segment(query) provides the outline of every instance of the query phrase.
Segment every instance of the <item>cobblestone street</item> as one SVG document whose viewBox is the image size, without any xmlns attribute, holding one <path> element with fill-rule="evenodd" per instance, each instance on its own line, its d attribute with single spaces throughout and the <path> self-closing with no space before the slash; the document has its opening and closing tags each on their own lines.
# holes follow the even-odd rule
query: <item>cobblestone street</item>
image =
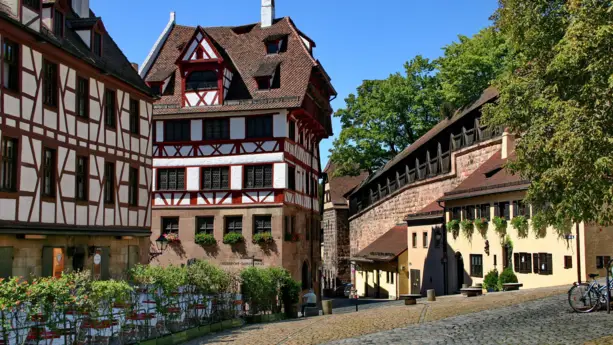
<svg viewBox="0 0 613 345">
<path fill-rule="evenodd" d="M 569 287 L 559 287 L 490 294 L 481 297 L 469 298 L 458 296 L 439 297 L 436 302 L 430 303 L 423 301 L 414 306 L 405 306 L 397 301 L 371 305 L 357 313 L 343 307 L 333 315 L 265 324 L 254 325 L 192 341 L 188 345 L 211 344 L 321 344 L 325 343 L 338 344 L 551 344 L 613 345 L 612 315 L 601 312 L 586 315 L 573 313 L 568 305 L 565 293 Z"/>
</svg>

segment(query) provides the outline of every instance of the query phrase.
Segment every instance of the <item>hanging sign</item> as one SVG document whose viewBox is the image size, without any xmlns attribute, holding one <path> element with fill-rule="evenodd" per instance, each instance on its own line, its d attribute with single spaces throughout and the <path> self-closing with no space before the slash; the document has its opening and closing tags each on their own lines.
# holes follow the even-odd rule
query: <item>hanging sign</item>
<svg viewBox="0 0 613 345">
<path fill-rule="evenodd" d="M 95 265 L 99 265 L 101 262 L 101 255 L 98 253 L 97 252 L 94 256 L 94 263 Z"/>
</svg>

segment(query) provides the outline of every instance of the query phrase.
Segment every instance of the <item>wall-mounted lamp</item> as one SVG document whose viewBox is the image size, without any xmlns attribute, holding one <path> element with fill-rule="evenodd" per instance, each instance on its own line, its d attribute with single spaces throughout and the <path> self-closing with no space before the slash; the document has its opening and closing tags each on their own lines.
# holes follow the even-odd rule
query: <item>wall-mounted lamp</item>
<svg viewBox="0 0 613 345">
<path fill-rule="evenodd" d="M 156 257 L 162 255 L 163 253 L 167 248 L 169 243 L 168 239 L 163 235 L 162 235 L 155 241 L 158 252 L 150 252 L 150 260 L 151 260 Z"/>
</svg>

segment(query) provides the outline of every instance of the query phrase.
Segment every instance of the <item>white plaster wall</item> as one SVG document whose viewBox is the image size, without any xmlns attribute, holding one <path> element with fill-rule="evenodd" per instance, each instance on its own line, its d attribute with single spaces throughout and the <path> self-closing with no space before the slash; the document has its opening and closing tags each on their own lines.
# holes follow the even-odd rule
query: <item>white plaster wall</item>
<svg viewBox="0 0 613 345">
<path fill-rule="evenodd" d="M 230 176 L 231 180 L 230 182 L 230 186 L 232 190 L 240 190 L 242 189 L 243 177 L 243 167 L 241 166 L 231 166 L 230 169 Z"/>
<path fill-rule="evenodd" d="M 203 132 L 202 134 L 203 128 L 203 121 L 201 120 L 191 120 L 191 140 L 194 141 L 201 141 L 203 137 Z"/>
<path fill-rule="evenodd" d="M 245 139 L 245 118 L 243 117 L 232 117 L 234 118 L 230 118 L 230 138 L 233 139 Z"/>
<path fill-rule="evenodd" d="M 187 190 L 200 190 L 200 168 L 198 167 L 191 167 L 186 169 L 187 177 Z"/>
<path fill-rule="evenodd" d="M 287 184 L 286 182 L 287 180 L 287 175 L 288 171 L 286 163 L 275 163 L 273 166 L 273 187 L 281 189 L 286 188 Z"/>
<path fill-rule="evenodd" d="M 0 199 L 0 219 L 4 220 L 15 221 L 16 219 L 16 199 Z"/>
<path fill-rule="evenodd" d="M 273 137 L 287 137 L 288 130 L 287 127 L 286 115 L 284 114 L 275 114 L 273 117 Z"/>
<path fill-rule="evenodd" d="M 156 136 L 155 141 L 158 142 L 163 142 L 164 140 L 164 126 L 163 121 L 157 121 L 155 122 L 156 130 Z"/>
<path fill-rule="evenodd" d="M 223 165 L 249 164 L 256 163 L 280 163 L 284 161 L 282 152 L 278 152 L 276 153 L 266 153 L 247 155 L 238 155 L 230 156 L 210 157 L 188 158 L 173 158 L 153 159 L 153 167 L 181 167 L 200 166 Z"/>
</svg>

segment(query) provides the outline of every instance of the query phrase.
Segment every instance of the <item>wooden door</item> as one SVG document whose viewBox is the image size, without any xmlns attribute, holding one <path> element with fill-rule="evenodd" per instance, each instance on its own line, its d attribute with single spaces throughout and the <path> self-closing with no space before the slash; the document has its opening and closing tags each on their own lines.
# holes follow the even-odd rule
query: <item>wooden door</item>
<svg viewBox="0 0 613 345">
<path fill-rule="evenodd" d="M 410 279 L 411 283 L 410 288 L 410 294 L 421 294 L 421 289 L 420 278 L 421 274 L 420 270 L 412 269 L 410 271 Z"/>
</svg>

